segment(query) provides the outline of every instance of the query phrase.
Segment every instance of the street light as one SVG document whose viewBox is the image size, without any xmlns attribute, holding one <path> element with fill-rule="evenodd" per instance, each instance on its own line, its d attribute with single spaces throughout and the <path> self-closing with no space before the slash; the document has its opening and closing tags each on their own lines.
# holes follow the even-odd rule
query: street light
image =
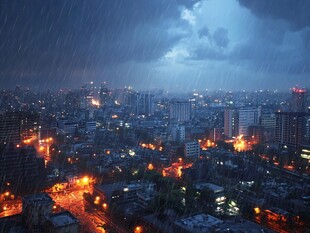
<svg viewBox="0 0 310 233">
<path fill-rule="evenodd" d="M 137 226 L 136 228 L 135 226 L 134 233 L 142 233 L 142 227 L 141 226 Z"/>
<path fill-rule="evenodd" d="M 84 185 L 88 185 L 89 183 L 89 179 L 86 175 L 82 180 L 82 181 Z"/>
</svg>

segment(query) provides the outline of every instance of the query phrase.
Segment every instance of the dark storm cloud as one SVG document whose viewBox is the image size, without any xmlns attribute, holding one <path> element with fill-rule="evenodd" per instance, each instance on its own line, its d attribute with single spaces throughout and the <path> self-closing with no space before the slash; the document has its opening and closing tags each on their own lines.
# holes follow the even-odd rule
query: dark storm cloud
<svg viewBox="0 0 310 233">
<path fill-rule="evenodd" d="M 299 30 L 306 27 L 310 26 L 310 0 L 238 0 L 240 4 L 248 8 L 256 15 L 260 17 L 265 18 L 281 19 L 287 21 L 292 25 L 291 29 L 295 30 Z"/>
<path fill-rule="evenodd" d="M 207 37 L 208 39 L 210 36 L 210 31 L 208 27 L 206 26 L 205 26 L 198 31 L 199 38 Z"/>
<path fill-rule="evenodd" d="M 115 64 L 130 60 L 149 61 L 160 57 L 181 37 L 177 35 L 170 35 L 168 29 L 174 18 L 178 18 L 181 6 L 191 8 L 195 1 L 181 0 L 170 0 L 168 4 L 166 0 L 91 0 L 77 0 L 73 1 L 63 0 L 31 0 L 25 1 L 3 0 L 0 4 L 0 67 L 2 76 L 12 76 L 28 77 L 28 80 L 48 75 L 61 76 L 60 81 L 73 75 L 76 69 L 93 69 L 110 64 Z"/>
<path fill-rule="evenodd" d="M 228 34 L 228 30 L 224 28 L 219 28 L 214 32 L 213 36 L 213 40 L 218 47 L 222 47 L 226 48 L 228 46 L 229 42 Z"/>
<path fill-rule="evenodd" d="M 196 32 L 198 33 L 198 35 L 199 39 L 204 42 L 204 43 L 193 50 L 193 55 L 190 59 L 199 60 L 204 60 L 208 59 L 213 60 L 223 60 L 227 59 L 227 52 L 224 50 L 228 47 L 229 43 L 228 30 L 224 28 L 217 28 L 212 34 L 206 25 Z"/>
<path fill-rule="evenodd" d="M 200 47 L 194 50 L 194 54 L 192 58 L 192 59 L 197 60 L 223 60 L 227 59 L 227 55 L 222 51 L 218 50 L 218 49 L 207 46 L 203 46 L 205 47 Z"/>
</svg>

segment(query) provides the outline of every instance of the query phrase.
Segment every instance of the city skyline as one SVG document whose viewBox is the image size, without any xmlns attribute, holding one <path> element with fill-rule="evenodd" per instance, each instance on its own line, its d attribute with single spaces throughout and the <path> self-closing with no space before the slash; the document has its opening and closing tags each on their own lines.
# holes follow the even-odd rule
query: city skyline
<svg viewBox="0 0 310 233">
<path fill-rule="evenodd" d="M 0 43 L 1 56 L 0 61 L 0 83 L 3 88 L 13 87 L 17 84 L 42 89 L 76 88 L 89 81 L 108 82 L 111 87 L 126 86 L 133 86 L 140 90 L 148 90 L 156 88 L 185 91 L 196 89 L 250 90 L 269 89 L 286 90 L 297 84 L 307 87 L 310 85 L 309 74 L 310 68 L 309 59 L 310 39 L 308 2 L 303 0 L 293 1 L 277 1 L 273 2 L 265 1 L 234 0 L 228 2 L 211 0 L 179 1 L 175 0 L 168 3 L 162 0 L 154 1 L 100 1 L 96 0 L 90 3 L 80 0 L 75 2 L 65 1 L 22 2 L 16 1 L 3 1 L 0 7 L 1 36 Z"/>
<path fill-rule="evenodd" d="M 0 0 L 0 233 L 185 233 L 230 232 L 299 233 L 310 232 L 310 0 L 23 0 Z"/>
</svg>

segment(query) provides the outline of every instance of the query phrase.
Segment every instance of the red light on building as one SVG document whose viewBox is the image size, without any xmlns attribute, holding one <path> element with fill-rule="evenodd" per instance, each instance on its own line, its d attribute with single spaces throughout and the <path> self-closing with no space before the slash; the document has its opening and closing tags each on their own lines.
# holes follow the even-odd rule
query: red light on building
<svg viewBox="0 0 310 233">
<path fill-rule="evenodd" d="M 295 93 L 306 93 L 306 89 L 302 88 L 295 87 L 291 89 L 293 90 L 292 91 Z"/>
</svg>

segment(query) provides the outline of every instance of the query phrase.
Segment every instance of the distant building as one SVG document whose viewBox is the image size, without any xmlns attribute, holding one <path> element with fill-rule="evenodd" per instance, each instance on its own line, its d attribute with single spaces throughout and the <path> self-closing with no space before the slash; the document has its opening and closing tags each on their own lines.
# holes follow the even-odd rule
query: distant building
<svg viewBox="0 0 310 233">
<path fill-rule="evenodd" d="M 189 142 L 185 143 L 185 156 L 188 157 L 199 157 L 200 155 L 200 144 L 196 141 L 192 141 L 194 142 Z"/>
<path fill-rule="evenodd" d="M 298 112 L 277 112 L 276 115 L 276 135 L 275 133 L 276 143 L 281 146 L 289 148 L 296 150 L 300 144 L 302 144 L 307 140 L 306 135 L 306 113 Z"/>
<path fill-rule="evenodd" d="M 106 201 L 109 206 L 113 203 L 123 204 L 127 203 L 136 202 L 142 206 L 142 207 L 146 207 L 151 200 L 153 199 L 155 190 L 154 189 L 154 183 L 145 182 L 147 183 L 141 182 L 133 182 L 129 183 L 121 182 L 116 183 L 99 185 L 95 185 L 94 193 L 98 194 L 102 198 Z"/>
<path fill-rule="evenodd" d="M 66 134 L 71 134 L 71 135 L 77 132 L 78 126 L 78 122 L 70 121 L 67 119 L 58 119 L 57 121 L 58 131 L 59 131 Z"/>
<path fill-rule="evenodd" d="M 86 122 L 86 124 L 85 128 L 86 132 L 90 132 L 95 131 L 97 126 L 97 122 L 95 121 L 89 121 L 91 122 Z"/>
<path fill-rule="evenodd" d="M 137 115 L 144 115 L 149 116 L 154 114 L 154 95 L 149 93 L 131 93 L 130 95 L 130 99 L 131 113 Z"/>
<path fill-rule="evenodd" d="M 261 117 L 261 124 L 264 128 L 264 138 L 266 142 L 274 142 L 275 138 L 276 121 L 276 117 L 275 113 L 268 111 L 264 111 L 263 109 Z"/>
<path fill-rule="evenodd" d="M 179 122 L 186 122 L 190 120 L 191 118 L 191 103 L 188 101 L 174 100 L 170 102 L 169 109 L 169 116 L 171 120 L 175 120 Z"/>
<path fill-rule="evenodd" d="M 185 126 L 181 126 L 177 125 L 179 126 L 173 126 L 171 130 L 172 140 L 178 142 L 184 142 L 185 140 L 185 135 L 186 137 L 185 131 L 186 133 L 185 128 Z"/>
<path fill-rule="evenodd" d="M 306 110 L 306 96 L 307 90 L 303 88 L 299 88 L 295 87 L 293 88 L 292 89 L 292 95 L 291 110 L 294 112 L 305 112 Z"/>
<path fill-rule="evenodd" d="M 239 126 L 238 124 L 239 130 L 239 135 L 248 136 L 249 136 L 248 127 L 252 125 L 257 125 L 260 123 L 261 111 L 261 107 L 245 107 L 247 108 L 243 108 L 239 109 Z"/>
<path fill-rule="evenodd" d="M 211 132 L 210 133 L 210 139 L 214 142 L 221 140 L 223 140 L 224 131 L 223 128 L 213 128 Z"/>
<path fill-rule="evenodd" d="M 239 130 L 239 114 L 238 110 L 234 108 L 229 108 L 231 109 L 225 109 L 224 114 L 224 135 L 230 138 L 238 136 Z"/>
<path fill-rule="evenodd" d="M 248 127 L 248 132 L 251 139 L 254 143 L 263 143 L 264 141 L 264 127 L 260 125 L 252 125 Z"/>
<path fill-rule="evenodd" d="M 21 124 L 20 120 L 21 120 L 19 116 L 11 113 L 6 113 L 5 115 L 1 116 L 0 117 L 0 142 L 5 143 L 15 143 L 17 144 L 21 142 Z"/>
<path fill-rule="evenodd" d="M 18 144 L 23 140 L 32 138 L 38 136 L 40 125 L 40 116 L 38 113 L 26 112 L 8 112 L 0 116 L 0 142 L 5 144 L 11 143 Z"/>
<path fill-rule="evenodd" d="M 109 90 L 106 85 L 107 84 L 103 83 L 100 88 L 99 96 L 100 98 L 100 102 L 101 106 L 103 106 L 107 104 L 109 99 Z"/>
</svg>

